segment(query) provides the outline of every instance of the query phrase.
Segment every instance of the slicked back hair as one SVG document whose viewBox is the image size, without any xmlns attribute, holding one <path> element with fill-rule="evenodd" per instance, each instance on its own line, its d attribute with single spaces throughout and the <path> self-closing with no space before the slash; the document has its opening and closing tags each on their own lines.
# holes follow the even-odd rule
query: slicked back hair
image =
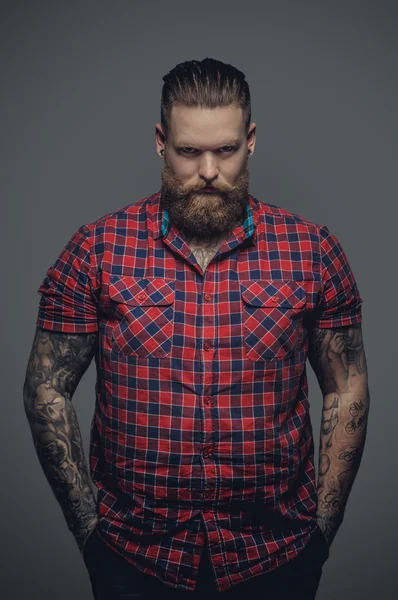
<svg viewBox="0 0 398 600">
<path fill-rule="evenodd" d="M 210 58 L 206 58 L 201 61 L 194 60 L 186 61 L 175 66 L 163 79 L 164 83 L 161 96 L 161 123 L 166 139 L 169 133 L 169 120 L 173 104 L 182 104 L 189 107 L 211 108 L 234 105 L 242 109 L 245 130 L 247 136 L 251 118 L 251 103 L 249 87 L 243 72 L 229 64 Z"/>
</svg>

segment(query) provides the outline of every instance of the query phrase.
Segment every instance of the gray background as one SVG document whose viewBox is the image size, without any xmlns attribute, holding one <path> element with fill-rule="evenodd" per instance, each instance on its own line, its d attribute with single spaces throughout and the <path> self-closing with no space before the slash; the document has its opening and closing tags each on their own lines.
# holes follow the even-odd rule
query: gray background
<svg viewBox="0 0 398 600">
<path fill-rule="evenodd" d="M 317 599 L 396 598 L 397 474 L 396 442 L 397 404 L 395 362 L 397 284 L 396 280 L 397 120 L 397 2 L 369 1 L 214 2 L 42 1 L 2 2 L 0 33 L 1 55 L 1 140 L 2 348 L 3 382 L 1 430 L 1 598 L 10 599 L 41 598 L 45 599 L 92 598 L 89 578 L 77 547 L 38 462 L 23 408 L 22 387 L 34 330 L 39 298 L 37 290 L 47 270 L 77 227 L 159 190 L 161 161 L 155 152 L 155 123 L 160 120 L 161 77 L 180 62 L 209 56 L 234 65 L 245 73 L 252 93 L 252 119 L 257 125 L 257 147 L 249 164 L 251 192 L 258 198 L 296 212 L 317 223 L 327 225 L 343 244 L 363 298 L 363 331 L 368 360 L 371 401 L 368 434 L 362 464 L 348 502 L 344 522 L 335 539 L 322 578 Z M 92 363 L 74 397 L 87 454 L 90 428 L 94 407 L 94 367 Z M 316 449 L 319 437 L 321 394 L 309 367 L 310 399 Z"/>
</svg>

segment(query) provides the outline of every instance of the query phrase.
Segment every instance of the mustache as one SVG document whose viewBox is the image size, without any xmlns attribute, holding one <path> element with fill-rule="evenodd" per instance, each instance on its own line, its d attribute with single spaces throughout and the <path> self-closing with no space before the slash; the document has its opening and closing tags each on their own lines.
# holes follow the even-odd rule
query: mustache
<svg viewBox="0 0 398 600">
<path fill-rule="evenodd" d="M 171 193 L 176 198 L 181 200 L 185 198 L 202 192 L 203 189 L 207 187 L 213 188 L 214 192 L 212 193 L 227 194 L 239 192 L 242 187 L 242 182 L 246 182 L 248 176 L 247 171 L 247 160 L 242 168 L 238 177 L 232 184 L 221 180 L 210 183 L 205 182 L 201 179 L 197 179 L 193 182 L 187 183 L 181 180 L 173 171 L 169 165 L 164 165 L 161 175 L 162 184 L 165 194 Z"/>
<path fill-rule="evenodd" d="M 195 183 L 188 185 L 183 185 L 179 187 L 178 192 L 182 195 L 187 195 L 196 193 L 200 193 L 204 188 L 209 187 L 213 189 L 215 194 L 217 192 L 222 193 L 226 193 L 238 189 L 239 186 L 235 185 L 231 185 L 226 183 L 220 183 L 208 185 L 208 184 Z"/>
</svg>

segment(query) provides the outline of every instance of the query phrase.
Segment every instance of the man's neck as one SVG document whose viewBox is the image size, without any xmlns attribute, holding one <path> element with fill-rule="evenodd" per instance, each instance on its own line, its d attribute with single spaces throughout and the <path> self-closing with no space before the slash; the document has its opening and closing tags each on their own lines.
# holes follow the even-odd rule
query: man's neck
<svg viewBox="0 0 398 600">
<path fill-rule="evenodd" d="M 213 258 L 224 241 L 230 234 L 230 232 L 225 232 L 209 237 L 203 237 L 191 232 L 183 231 L 180 233 L 190 248 L 196 259 L 204 272 L 209 262 Z M 240 222 L 240 221 L 236 223 L 235 228 Z"/>
<path fill-rule="evenodd" d="M 186 240 L 190 248 L 196 259 L 204 272 L 208 264 L 215 255 L 222 244 L 224 240 L 227 236 L 227 234 L 223 234 L 223 235 L 212 238 L 198 238 L 193 236 L 190 240 Z"/>
</svg>

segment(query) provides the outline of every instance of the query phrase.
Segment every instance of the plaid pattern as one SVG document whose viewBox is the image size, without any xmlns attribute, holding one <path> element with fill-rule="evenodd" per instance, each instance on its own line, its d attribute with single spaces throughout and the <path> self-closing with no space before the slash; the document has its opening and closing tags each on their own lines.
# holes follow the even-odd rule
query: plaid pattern
<svg viewBox="0 0 398 600">
<path fill-rule="evenodd" d="M 244 303 L 243 316 L 245 331 L 245 341 L 247 356 L 253 361 L 278 360 L 286 356 L 293 351 L 299 339 L 300 331 L 299 326 L 301 308 L 306 304 L 306 292 L 305 287 L 293 281 L 277 281 L 273 280 L 267 281 L 241 282 L 241 295 Z M 268 310 L 260 310 L 265 306 Z"/>
<path fill-rule="evenodd" d="M 310 420 L 306 368 L 309 327 L 331 327 L 360 323 L 362 302 L 345 254 L 337 238 L 324 226 L 319 226 L 300 216 L 251 197 L 244 222 L 233 230 L 204 272 L 165 211 L 160 210 L 160 191 L 77 229 L 37 290 L 41 295 L 37 325 L 51 330 L 80 333 L 98 331 L 96 403 L 90 438 L 90 472 L 98 490 L 99 533 L 104 542 L 141 570 L 176 588 L 194 590 L 201 549 L 207 536 L 219 592 L 284 564 L 302 551 L 317 528 L 314 447 Z"/>
<path fill-rule="evenodd" d="M 147 279 L 136 279 L 126 276 L 111 276 L 108 295 L 117 303 L 118 323 L 112 333 L 114 347 L 118 351 L 142 357 L 151 356 L 161 358 L 170 353 L 173 328 L 173 311 L 175 280 L 168 281 L 157 278 L 153 280 Z"/>
</svg>

